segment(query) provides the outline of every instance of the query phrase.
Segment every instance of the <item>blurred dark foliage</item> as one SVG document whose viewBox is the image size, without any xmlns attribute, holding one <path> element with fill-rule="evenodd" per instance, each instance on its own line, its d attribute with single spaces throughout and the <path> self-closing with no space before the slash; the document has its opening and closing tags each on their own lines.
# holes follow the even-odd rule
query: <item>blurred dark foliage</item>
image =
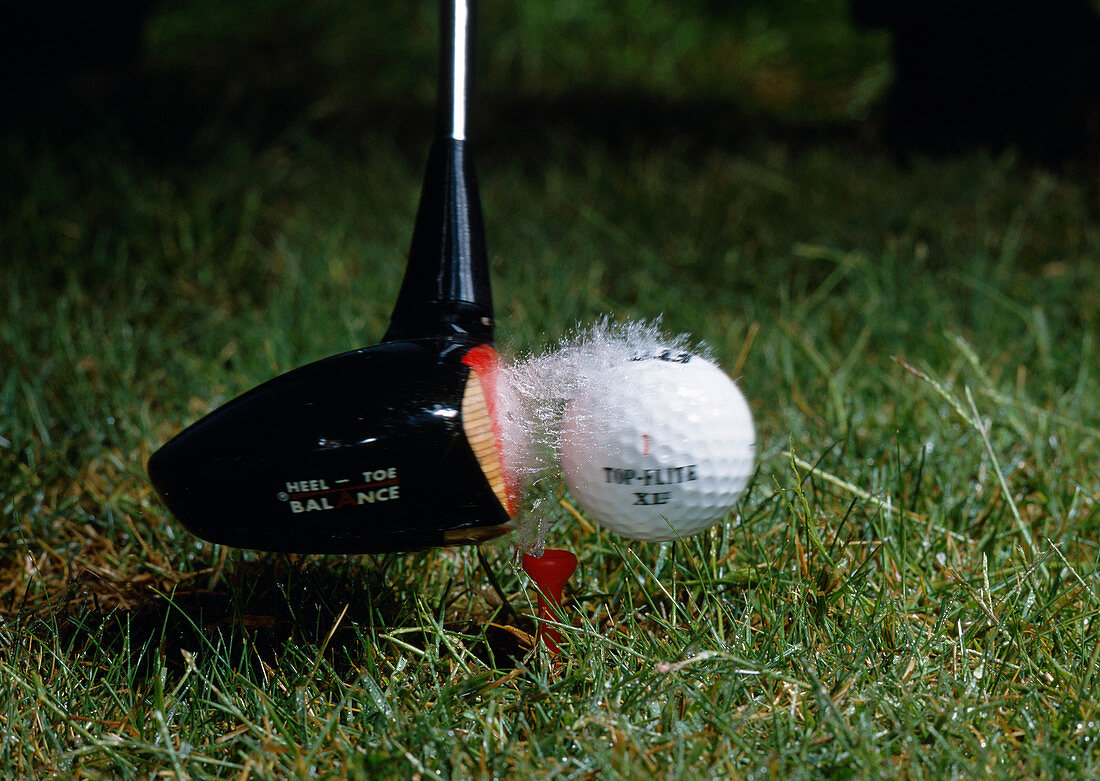
<svg viewBox="0 0 1100 781">
<path fill-rule="evenodd" d="M 111 0 L 102 3 L 45 0 L 41 2 L 9 2 L 0 7 L 0 94 L 7 108 L 3 114 L 11 115 L 27 108 L 47 109 L 57 102 L 70 98 L 72 89 L 123 78 L 135 66 L 140 52 L 144 26 L 154 7 L 154 0 Z"/>
<path fill-rule="evenodd" d="M 104 3 L 46 0 L 0 5 L 0 129 L 13 128 L 23 151 L 38 141 L 98 138 L 111 145 L 123 141 L 139 152 L 172 158 L 241 137 L 262 145 L 290 129 L 307 126 L 330 142 L 361 138 L 363 127 L 384 125 L 386 134 L 421 149 L 432 94 L 433 2 L 357 4 L 219 3 L 194 0 L 110 0 Z M 811 78 L 771 49 L 798 50 L 814 63 L 829 63 L 852 51 L 851 39 L 838 36 L 837 18 L 848 24 L 844 3 L 803 0 L 750 0 L 737 4 L 708 0 L 685 0 L 675 13 L 659 3 L 652 7 L 668 18 L 656 23 L 690 41 L 664 45 L 699 91 L 685 95 L 679 86 L 654 90 L 642 75 L 655 70 L 651 51 L 639 55 L 624 43 L 616 58 L 585 45 L 560 61 L 551 56 L 564 30 L 591 30 L 601 19 L 584 15 L 564 23 L 549 6 L 482 3 L 498 34 L 483 42 L 483 57 L 496 50 L 496 77 L 478 116 L 494 118 L 478 134 L 523 137 L 548 124 L 619 143 L 624 135 L 643 135 L 657 142 L 686 135 L 700 146 L 743 144 L 745 138 L 843 133 L 840 113 L 813 123 L 793 121 L 791 110 L 829 91 L 820 87 L 843 79 L 824 65 Z M 985 146 L 995 153 L 1011 147 L 1046 165 L 1084 161 L 1091 172 L 1100 171 L 1100 13 L 1095 0 L 850 0 L 853 19 L 866 30 L 886 30 L 892 39 L 895 79 L 885 106 L 887 141 L 897 149 L 947 152 Z M 692 17 L 738 30 L 739 56 L 755 53 L 760 64 L 729 94 L 716 94 L 707 77 L 729 53 L 717 36 L 691 65 Z M 787 114 L 740 100 L 785 93 Z M 588 5 L 615 21 L 633 4 L 606 0 Z M 509 68 L 526 75 L 525 88 L 513 85 Z M 838 90 L 838 106 L 851 101 L 850 91 Z M 881 91 L 875 86 L 865 101 L 877 105 Z M 577 79 L 560 81 L 563 66 Z"/>
<path fill-rule="evenodd" d="M 219 39 L 219 30 L 187 42 L 183 63 L 164 63 L 149 51 L 148 31 L 159 15 L 176 13 L 202 31 L 204 19 L 215 4 L 165 0 L 108 0 L 102 3 L 47 0 L 40 2 L 10 2 L 0 7 L 0 138 L 17 139 L 16 156 L 31 157 L 31 150 L 77 144 L 81 150 L 124 146 L 129 152 L 164 161 L 183 160 L 242 137 L 263 142 L 292 123 L 301 113 L 316 74 L 297 61 L 286 67 L 287 52 L 300 51 L 307 66 L 314 41 L 294 36 L 302 31 L 292 23 L 280 26 L 280 20 L 255 13 L 250 28 L 237 31 L 247 40 L 258 40 L 257 46 L 233 49 L 234 38 Z M 0 193 L 6 185 L 18 187 L 21 180 L 10 175 L 11 159 L 0 159 Z M 210 54 L 221 46 L 223 58 L 211 60 Z"/>
<path fill-rule="evenodd" d="M 1040 162 L 1056 164 L 1072 160 L 1088 160 L 1095 171 L 1100 158 L 1100 14 L 1089 0 L 851 0 L 855 22 L 867 27 L 884 28 L 891 32 L 896 77 L 887 105 L 887 137 L 897 147 L 943 153 L 980 145 L 999 152 L 1011 146 Z"/>
</svg>

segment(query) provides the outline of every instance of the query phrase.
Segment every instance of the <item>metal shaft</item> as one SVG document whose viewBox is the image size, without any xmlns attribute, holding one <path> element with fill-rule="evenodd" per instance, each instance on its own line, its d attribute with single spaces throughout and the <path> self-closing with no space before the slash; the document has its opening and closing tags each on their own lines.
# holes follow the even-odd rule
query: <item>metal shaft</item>
<svg viewBox="0 0 1100 781">
<path fill-rule="evenodd" d="M 443 134 L 455 140 L 466 140 L 466 109 L 470 78 L 467 68 L 472 55 L 467 50 L 472 40 L 470 5 L 467 0 L 454 0 L 450 3 L 451 13 L 447 13 L 445 8 L 441 15 L 443 28 L 441 32 L 442 40 L 451 40 L 450 53 L 445 51 L 441 57 L 441 68 L 445 71 L 449 68 L 450 73 L 441 72 L 440 118 L 449 119 L 442 130 Z M 444 87 L 449 81 L 450 85 L 449 101 Z M 448 0 L 443 0 L 444 5 L 448 4 Z"/>
</svg>

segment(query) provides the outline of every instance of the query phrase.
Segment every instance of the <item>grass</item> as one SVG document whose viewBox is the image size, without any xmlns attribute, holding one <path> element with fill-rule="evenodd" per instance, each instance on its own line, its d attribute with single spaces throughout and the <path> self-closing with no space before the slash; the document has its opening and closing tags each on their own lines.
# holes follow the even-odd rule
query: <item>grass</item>
<svg viewBox="0 0 1100 781">
<path fill-rule="evenodd" d="M 664 315 L 666 327 L 705 339 L 749 397 L 758 426 L 759 468 L 729 523 L 675 545 L 636 544 L 581 526 L 560 506 L 550 540 L 581 557 L 563 616 L 564 652 L 556 664 L 530 651 L 532 589 L 502 542 L 482 552 L 519 617 L 509 618 L 473 548 L 377 557 L 278 556 L 230 550 L 194 539 L 170 518 L 145 480 L 148 453 L 200 414 L 274 374 L 381 336 L 402 274 L 427 140 L 426 129 L 397 132 L 422 111 L 339 120 L 339 80 L 299 62 L 281 85 L 259 85 L 251 99 L 226 97 L 158 141 L 133 131 L 133 116 L 55 136 L 7 131 L 2 148 L 13 196 L 0 223 L 0 516 L 0 763 L 6 775 L 238 777 L 324 776 L 789 777 L 1082 777 L 1097 774 L 1100 484 L 1099 227 L 1079 180 L 980 153 L 903 164 L 850 134 L 807 132 L 796 115 L 769 114 L 784 132 L 728 138 L 686 121 L 662 137 L 607 134 L 570 115 L 528 122 L 519 111 L 481 135 L 479 162 L 502 345 L 514 352 L 546 346 L 579 321 Z M 211 84 L 172 47 L 202 43 L 200 18 L 175 5 L 154 23 L 144 83 Z M 485 10 L 509 38 L 584 19 L 557 3 Z M 561 91 L 549 64 L 529 54 L 516 105 Z M 508 52 L 485 74 L 486 105 L 508 107 Z M 414 17 L 413 62 L 431 45 L 431 12 L 417 6 L 385 18 Z M 771 24 L 795 41 L 808 33 L 759 9 L 753 46 L 765 51 Z M 398 106 L 409 75 L 391 64 L 376 105 Z M 649 74 L 646 95 L 713 87 Z M 227 21 L 206 35 L 261 41 L 271 33 Z M 305 15 L 337 63 L 348 38 Z M 575 63 L 582 86 L 603 80 L 614 65 L 590 59 Z M 842 78 L 826 68 L 843 92 L 877 66 L 870 54 Z M 629 92 L 631 47 L 625 50 L 608 93 Z M 742 85 L 713 99 L 719 108 L 755 106 Z M 582 58 L 571 38 L 563 53 L 544 42 L 541 57 Z M 706 72 L 707 48 L 684 69 Z M 281 115 L 272 105 L 313 106 Z"/>
</svg>

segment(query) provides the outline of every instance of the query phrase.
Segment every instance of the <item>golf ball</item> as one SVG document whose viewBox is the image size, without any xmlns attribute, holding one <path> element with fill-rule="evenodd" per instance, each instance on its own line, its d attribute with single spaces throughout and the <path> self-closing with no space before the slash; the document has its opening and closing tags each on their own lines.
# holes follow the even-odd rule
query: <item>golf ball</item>
<svg viewBox="0 0 1100 781">
<path fill-rule="evenodd" d="M 751 413 L 744 398 L 732 380 L 713 363 L 690 353 L 667 351 L 656 356 L 623 361 L 610 367 L 597 384 L 569 400 L 562 421 L 561 455 L 564 478 L 576 502 L 600 524 L 625 537 L 645 541 L 662 541 L 691 536 L 724 519 L 747 483 L 754 466 L 755 437 Z"/>
</svg>

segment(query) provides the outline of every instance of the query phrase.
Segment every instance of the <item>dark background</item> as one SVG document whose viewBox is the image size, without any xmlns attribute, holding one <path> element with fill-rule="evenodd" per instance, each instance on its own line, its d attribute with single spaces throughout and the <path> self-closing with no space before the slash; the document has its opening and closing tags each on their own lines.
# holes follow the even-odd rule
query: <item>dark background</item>
<svg viewBox="0 0 1100 781">
<path fill-rule="evenodd" d="M 581 2 L 510 3 L 481 2 L 479 73 L 484 108 L 474 116 L 482 134 L 535 135 L 548 124 L 612 139 L 680 134 L 708 144 L 741 140 L 756 133 L 845 132 L 892 148 L 946 153 L 984 146 L 997 153 L 1010 148 L 1047 165 L 1077 164 L 1095 167 L 1100 118 L 1100 18 L 1092 0 L 921 2 L 890 0 L 744 2 L 608 0 Z M 118 0 L 107 3 L 8 3 L 0 22 L 0 75 L 6 132 L 34 139 L 115 135 L 140 151 L 173 157 L 238 138 L 261 146 L 281 133 L 304 129 L 338 143 L 373 127 L 417 135 L 432 102 L 435 3 L 284 2 L 261 0 L 224 4 L 201 0 Z"/>
</svg>

